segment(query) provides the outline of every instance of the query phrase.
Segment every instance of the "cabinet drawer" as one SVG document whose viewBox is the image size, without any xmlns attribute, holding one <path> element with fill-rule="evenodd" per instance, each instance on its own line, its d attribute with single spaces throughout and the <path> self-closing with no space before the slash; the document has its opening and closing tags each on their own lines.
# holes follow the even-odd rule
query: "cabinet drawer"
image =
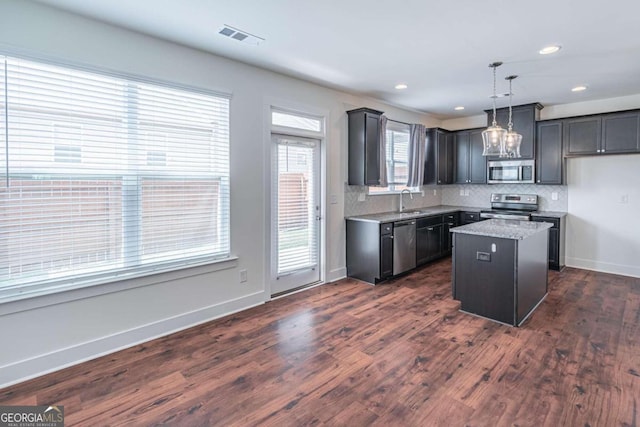
<svg viewBox="0 0 640 427">
<path fill-rule="evenodd" d="M 545 217 L 536 216 L 532 216 L 532 221 L 539 222 L 544 222 L 551 223 L 553 224 L 553 228 L 558 229 L 560 226 L 560 220 L 559 218 Z"/>
<path fill-rule="evenodd" d="M 466 223 L 471 222 L 475 222 L 479 221 L 480 217 L 480 216 L 479 212 L 462 212 L 461 217 L 462 222 Z"/>
<path fill-rule="evenodd" d="M 380 235 L 383 235 L 392 234 L 393 230 L 393 224 L 391 223 L 380 224 Z"/>
<path fill-rule="evenodd" d="M 443 222 L 446 223 L 457 223 L 458 217 L 458 215 L 456 214 L 447 214 L 443 215 Z"/>
<path fill-rule="evenodd" d="M 431 227 L 432 226 L 440 224 L 443 222 L 443 216 L 441 215 L 436 215 L 438 216 L 434 216 L 423 218 L 419 218 L 417 221 L 417 228 Z"/>
</svg>

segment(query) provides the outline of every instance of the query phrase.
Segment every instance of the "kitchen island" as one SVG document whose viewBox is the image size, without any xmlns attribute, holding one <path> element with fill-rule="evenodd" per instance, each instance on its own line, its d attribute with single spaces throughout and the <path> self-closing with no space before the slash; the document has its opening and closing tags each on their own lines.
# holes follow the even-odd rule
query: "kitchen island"
<svg viewBox="0 0 640 427">
<path fill-rule="evenodd" d="M 453 298 L 461 302 L 461 311 L 477 315 L 512 326 L 520 326 L 547 295 L 548 257 L 548 230 L 553 224 L 538 222 L 492 219 L 450 229 L 453 234 L 453 252 L 452 285 Z"/>
</svg>

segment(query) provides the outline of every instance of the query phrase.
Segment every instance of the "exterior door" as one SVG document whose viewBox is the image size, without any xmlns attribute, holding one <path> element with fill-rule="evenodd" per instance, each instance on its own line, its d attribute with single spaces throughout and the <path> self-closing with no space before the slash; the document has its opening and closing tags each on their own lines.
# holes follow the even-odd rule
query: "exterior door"
<svg viewBox="0 0 640 427">
<path fill-rule="evenodd" d="M 320 281 L 320 223 L 321 219 L 320 192 L 320 141 L 315 139 L 284 135 L 272 134 L 273 151 L 272 219 L 272 234 L 274 238 L 272 244 L 272 275 L 271 292 L 273 296 L 314 284 Z"/>
</svg>

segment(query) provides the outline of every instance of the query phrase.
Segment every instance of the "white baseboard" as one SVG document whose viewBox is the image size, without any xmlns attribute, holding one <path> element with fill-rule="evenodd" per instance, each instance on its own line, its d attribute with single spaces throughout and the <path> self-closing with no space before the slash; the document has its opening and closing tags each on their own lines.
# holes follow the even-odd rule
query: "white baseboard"
<svg viewBox="0 0 640 427">
<path fill-rule="evenodd" d="M 342 279 L 346 277 L 346 267 L 340 267 L 342 268 L 335 269 L 328 272 L 327 277 L 325 282 L 328 283 L 336 281 Z"/>
<path fill-rule="evenodd" d="M 604 262 L 587 259 L 576 258 L 570 257 L 566 257 L 565 262 L 566 266 L 590 270 L 601 272 L 633 277 L 640 278 L 640 267 L 636 266 L 611 263 Z"/>
<path fill-rule="evenodd" d="M 240 311 L 265 303 L 263 291 L 256 293 L 155 322 L 83 343 L 0 367 L 0 389 L 49 373 L 93 359 L 182 330 Z"/>
</svg>

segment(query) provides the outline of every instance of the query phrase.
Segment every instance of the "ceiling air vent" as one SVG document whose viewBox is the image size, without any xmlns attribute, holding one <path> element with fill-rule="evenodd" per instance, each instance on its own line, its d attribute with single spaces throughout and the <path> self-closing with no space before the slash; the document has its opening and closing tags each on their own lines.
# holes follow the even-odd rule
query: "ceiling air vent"
<svg viewBox="0 0 640 427">
<path fill-rule="evenodd" d="M 247 32 L 238 29 L 225 24 L 219 31 L 219 34 L 245 43 L 254 45 L 258 45 L 266 39 L 251 34 Z"/>
</svg>

